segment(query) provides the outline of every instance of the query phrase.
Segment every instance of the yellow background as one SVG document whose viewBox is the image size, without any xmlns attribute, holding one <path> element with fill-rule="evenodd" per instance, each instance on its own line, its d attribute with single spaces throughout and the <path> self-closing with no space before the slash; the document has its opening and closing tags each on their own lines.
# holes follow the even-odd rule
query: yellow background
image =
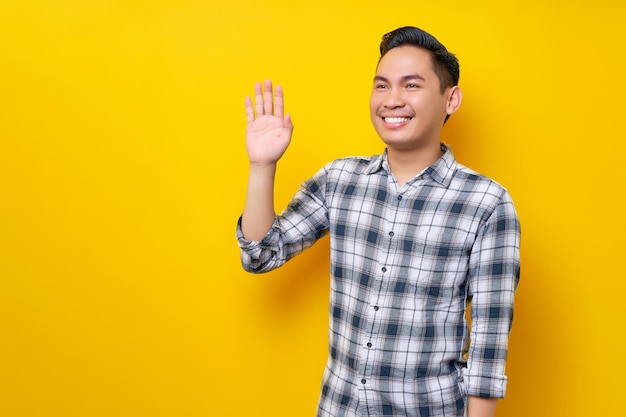
<svg viewBox="0 0 626 417">
<path fill-rule="evenodd" d="M 252 277 L 241 270 L 234 226 L 243 205 L 247 168 L 244 141 L 244 96 L 251 93 L 254 82 L 269 77 L 284 85 L 287 105 L 296 126 L 292 145 L 279 165 L 276 202 L 282 208 L 300 184 L 326 162 L 339 156 L 376 154 L 383 149 L 369 122 L 368 99 L 381 34 L 402 25 L 417 25 L 433 33 L 460 58 L 464 104 L 443 131 L 459 161 L 499 181 L 511 191 L 523 223 L 522 274 L 508 365 L 509 390 L 497 416 L 622 416 L 624 395 L 625 191 L 624 40 L 625 2 L 616 0 L 428 2 L 281 1 L 121 0 L 0 0 L 0 416 L 313 416 L 326 354 L 328 268 L 326 239 L 279 271 Z"/>
</svg>

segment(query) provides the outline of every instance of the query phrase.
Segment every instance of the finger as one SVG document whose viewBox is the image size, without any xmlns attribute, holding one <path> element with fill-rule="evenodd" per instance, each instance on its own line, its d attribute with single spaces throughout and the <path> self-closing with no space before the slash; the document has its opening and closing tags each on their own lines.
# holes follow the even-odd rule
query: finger
<svg viewBox="0 0 626 417">
<path fill-rule="evenodd" d="M 282 119 L 284 115 L 284 105 L 283 90 L 281 85 L 277 85 L 276 87 L 275 94 L 275 102 L 274 106 L 275 112 L 275 116 L 276 116 Z"/>
<path fill-rule="evenodd" d="M 273 109 L 272 88 L 272 84 L 271 80 L 265 80 L 264 84 L 263 99 L 263 107 L 265 115 L 273 115 Z"/>
<path fill-rule="evenodd" d="M 248 95 L 245 98 L 245 103 L 246 117 L 247 123 L 251 123 L 254 119 L 254 112 L 251 99 Z"/>
<path fill-rule="evenodd" d="M 264 114 L 263 111 L 263 103 L 262 90 L 262 86 L 260 82 L 256 82 L 255 85 L 254 89 L 255 93 L 255 104 L 256 116 L 258 117 Z"/>
</svg>

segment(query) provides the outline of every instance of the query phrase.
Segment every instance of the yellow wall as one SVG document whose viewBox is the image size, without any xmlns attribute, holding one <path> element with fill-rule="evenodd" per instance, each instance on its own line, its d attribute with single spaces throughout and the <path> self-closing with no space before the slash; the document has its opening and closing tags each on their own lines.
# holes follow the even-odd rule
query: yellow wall
<svg viewBox="0 0 626 417">
<path fill-rule="evenodd" d="M 293 143 L 280 165 L 276 203 L 282 208 L 299 184 L 324 163 L 339 156 L 376 153 L 383 149 L 369 123 L 368 98 L 380 35 L 401 25 L 418 25 L 434 34 L 460 56 L 465 102 L 444 131 L 459 160 L 507 185 L 515 200 L 523 223 L 523 269 L 510 350 L 508 396 L 499 406 L 498 416 L 614 416 L 623 412 L 624 311 L 624 170 L 626 128 L 624 113 L 624 2 L 620 0 L 425 2 L 246 0 L 240 2 L 192 0 L 1 0 L 0 5 L 0 416 L 43 416 L 313 416 L 326 351 L 327 240 L 273 274 L 252 277 L 241 270 L 233 230 L 244 200 L 247 165 L 244 144 L 244 96 L 251 93 L 253 82 L 269 77 L 284 84 L 287 104 L 296 125 Z"/>
</svg>

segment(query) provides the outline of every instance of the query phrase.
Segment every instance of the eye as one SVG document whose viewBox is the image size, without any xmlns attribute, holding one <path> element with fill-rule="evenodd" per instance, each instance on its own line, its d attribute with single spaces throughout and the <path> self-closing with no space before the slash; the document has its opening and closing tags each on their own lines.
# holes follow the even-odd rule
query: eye
<svg viewBox="0 0 626 417">
<path fill-rule="evenodd" d="M 374 85 L 374 88 L 378 90 L 382 90 L 387 89 L 387 86 L 384 84 L 379 83 Z"/>
<path fill-rule="evenodd" d="M 412 89 L 419 88 L 419 86 L 417 84 L 413 83 L 409 83 L 405 86 L 408 88 Z"/>
</svg>

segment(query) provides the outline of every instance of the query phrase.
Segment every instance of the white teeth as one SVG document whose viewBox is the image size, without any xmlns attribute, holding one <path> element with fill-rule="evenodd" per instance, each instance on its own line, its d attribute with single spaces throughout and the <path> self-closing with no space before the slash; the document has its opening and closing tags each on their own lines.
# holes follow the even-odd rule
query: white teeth
<svg viewBox="0 0 626 417">
<path fill-rule="evenodd" d="M 412 119 L 411 118 L 405 117 L 388 117 L 384 118 L 385 122 L 390 123 L 400 123 L 407 122 Z"/>
</svg>

